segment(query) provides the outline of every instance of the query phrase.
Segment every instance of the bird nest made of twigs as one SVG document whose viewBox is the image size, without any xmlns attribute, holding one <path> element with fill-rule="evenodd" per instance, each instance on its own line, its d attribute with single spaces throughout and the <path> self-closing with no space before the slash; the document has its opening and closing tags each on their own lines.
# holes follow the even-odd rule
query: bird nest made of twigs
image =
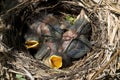
<svg viewBox="0 0 120 80">
<path fill-rule="evenodd" d="M 11 5 L 9 5 L 9 0 L 1 0 L 0 3 L 1 8 L 0 11 L 0 65 L 0 79 L 3 80 L 47 80 L 51 79 L 62 80 L 94 80 L 105 80 L 109 79 L 114 80 L 114 79 L 119 80 L 120 78 L 120 57 L 119 59 L 120 53 L 120 8 L 120 0 L 54 0 L 56 1 L 50 0 L 15 0 L 11 1 Z M 27 28 L 27 24 L 25 23 L 30 23 L 43 20 L 44 17 L 49 14 L 52 14 L 60 21 L 68 20 L 71 24 L 76 18 L 79 14 L 82 9 L 83 9 L 90 20 L 90 24 L 92 28 L 92 31 L 90 35 L 90 41 L 92 48 L 86 55 L 79 59 L 74 61 L 72 65 L 64 68 L 58 69 L 54 69 L 47 66 L 43 62 L 39 60 L 34 58 L 32 54 L 28 51 L 24 45 L 24 41 L 23 37 L 25 32 Z"/>
</svg>

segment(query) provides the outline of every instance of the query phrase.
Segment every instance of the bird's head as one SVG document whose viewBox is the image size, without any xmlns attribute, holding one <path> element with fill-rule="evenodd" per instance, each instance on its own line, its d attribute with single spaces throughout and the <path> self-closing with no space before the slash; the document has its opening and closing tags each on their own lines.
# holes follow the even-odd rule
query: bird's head
<svg viewBox="0 0 120 80">
<path fill-rule="evenodd" d="M 25 47 L 28 49 L 34 49 L 38 48 L 39 44 L 39 36 L 38 35 L 34 33 L 29 31 L 29 32 L 25 34 L 24 39 L 25 37 Z"/>
</svg>

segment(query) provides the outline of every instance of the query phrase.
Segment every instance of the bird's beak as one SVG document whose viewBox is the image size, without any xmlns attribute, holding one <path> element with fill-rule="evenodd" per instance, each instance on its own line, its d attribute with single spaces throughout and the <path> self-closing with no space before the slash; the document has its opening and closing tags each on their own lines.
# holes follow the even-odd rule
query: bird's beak
<svg viewBox="0 0 120 80">
<path fill-rule="evenodd" d="M 51 68 L 55 68 L 58 69 L 62 67 L 62 57 L 61 56 L 53 55 L 51 56 L 50 56 L 49 60 L 50 66 Z"/>
<path fill-rule="evenodd" d="M 26 48 L 28 49 L 32 48 L 36 49 L 38 47 L 39 43 L 38 41 L 32 40 L 28 40 L 30 41 L 26 41 L 25 44 Z"/>
</svg>

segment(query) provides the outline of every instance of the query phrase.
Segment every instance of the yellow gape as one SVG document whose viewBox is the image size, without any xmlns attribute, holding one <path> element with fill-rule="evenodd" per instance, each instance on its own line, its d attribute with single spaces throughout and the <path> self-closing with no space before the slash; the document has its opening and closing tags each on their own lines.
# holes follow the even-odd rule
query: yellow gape
<svg viewBox="0 0 120 80">
<path fill-rule="evenodd" d="M 28 40 L 30 41 L 26 41 L 25 44 L 25 45 L 27 49 L 34 48 L 34 49 L 38 47 L 39 43 L 38 41 L 32 40 Z"/>
<path fill-rule="evenodd" d="M 62 57 L 61 56 L 53 55 L 49 58 L 50 67 L 53 68 L 54 68 L 58 69 L 62 67 Z"/>
</svg>

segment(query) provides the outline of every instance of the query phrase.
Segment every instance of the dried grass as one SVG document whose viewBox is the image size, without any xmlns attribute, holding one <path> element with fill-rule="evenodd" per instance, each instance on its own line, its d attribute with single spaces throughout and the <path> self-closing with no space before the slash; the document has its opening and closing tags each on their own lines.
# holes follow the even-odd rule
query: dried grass
<svg viewBox="0 0 120 80">
<path fill-rule="evenodd" d="M 43 64 L 41 61 L 38 61 L 32 58 L 28 53 L 21 50 L 13 51 L 12 50 L 10 47 L 8 47 L 1 42 L 0 43 L 0 70 L 1 68 L 0 75 L 1 75 L 0 78 L 3 79 L 15 80 L 15 75 L 17 74 L 21 74 L 24 78 L 32 80 L 36 79 L 39 80 L 43 79 L 67 80 L 93 80 L 97 80 L 114 79 L 119 80 L 120 78 L 120 0 L 80 0 L 66 1 L 64 0 L 60 2 L 67 4 L 68 5 L 74 5 L 76 6 L 72 8 L 80 7 L 79 9 L 82 7 L 86 9 L 89 13 L 88 15 L 90 18 L 92 27 L 92 31 L 91 42 L 93 45 L 93 49 L 83 58 L 73 63 L 75 64 L 69 67 L 68 68 L 55 70 L 56 69 L 51 69 Z M 47 9 L 48 10 L 56 7 L 59 3 L 55 3 L 57 4 L 47 7 L 43 6 L 34 10 L 37 12 L 41 11 L 45 9 Z M 14 12 L 14 9 L 18 8 L 18 11 L 24 7 L 21 7 L 21 6 L 26 4 L 26 1 L 24 4 L 24 2 L 8 11 L 7 12 L 5 15 L 11 14 L 10 13 Z M 2 41 L 2 39 L 4 27 L 5 26 L 1 19 L 0 25 L 1 37 L 0 37 Z M 32 1 L 28 3 L 27 4 L 28 6 L 32 4 L 31 3 L 41 2 L 42 1 L 26 0 L 27 1 Z M 4 15 L 3 13 L 1 17 L 5 16 Z M 98 3 L 94 1 L 99 1 Z M 76 11 L 75 15 L 77 13 Z M 69 13 L 64 13 L 67 14 Z"/>
</svg>

